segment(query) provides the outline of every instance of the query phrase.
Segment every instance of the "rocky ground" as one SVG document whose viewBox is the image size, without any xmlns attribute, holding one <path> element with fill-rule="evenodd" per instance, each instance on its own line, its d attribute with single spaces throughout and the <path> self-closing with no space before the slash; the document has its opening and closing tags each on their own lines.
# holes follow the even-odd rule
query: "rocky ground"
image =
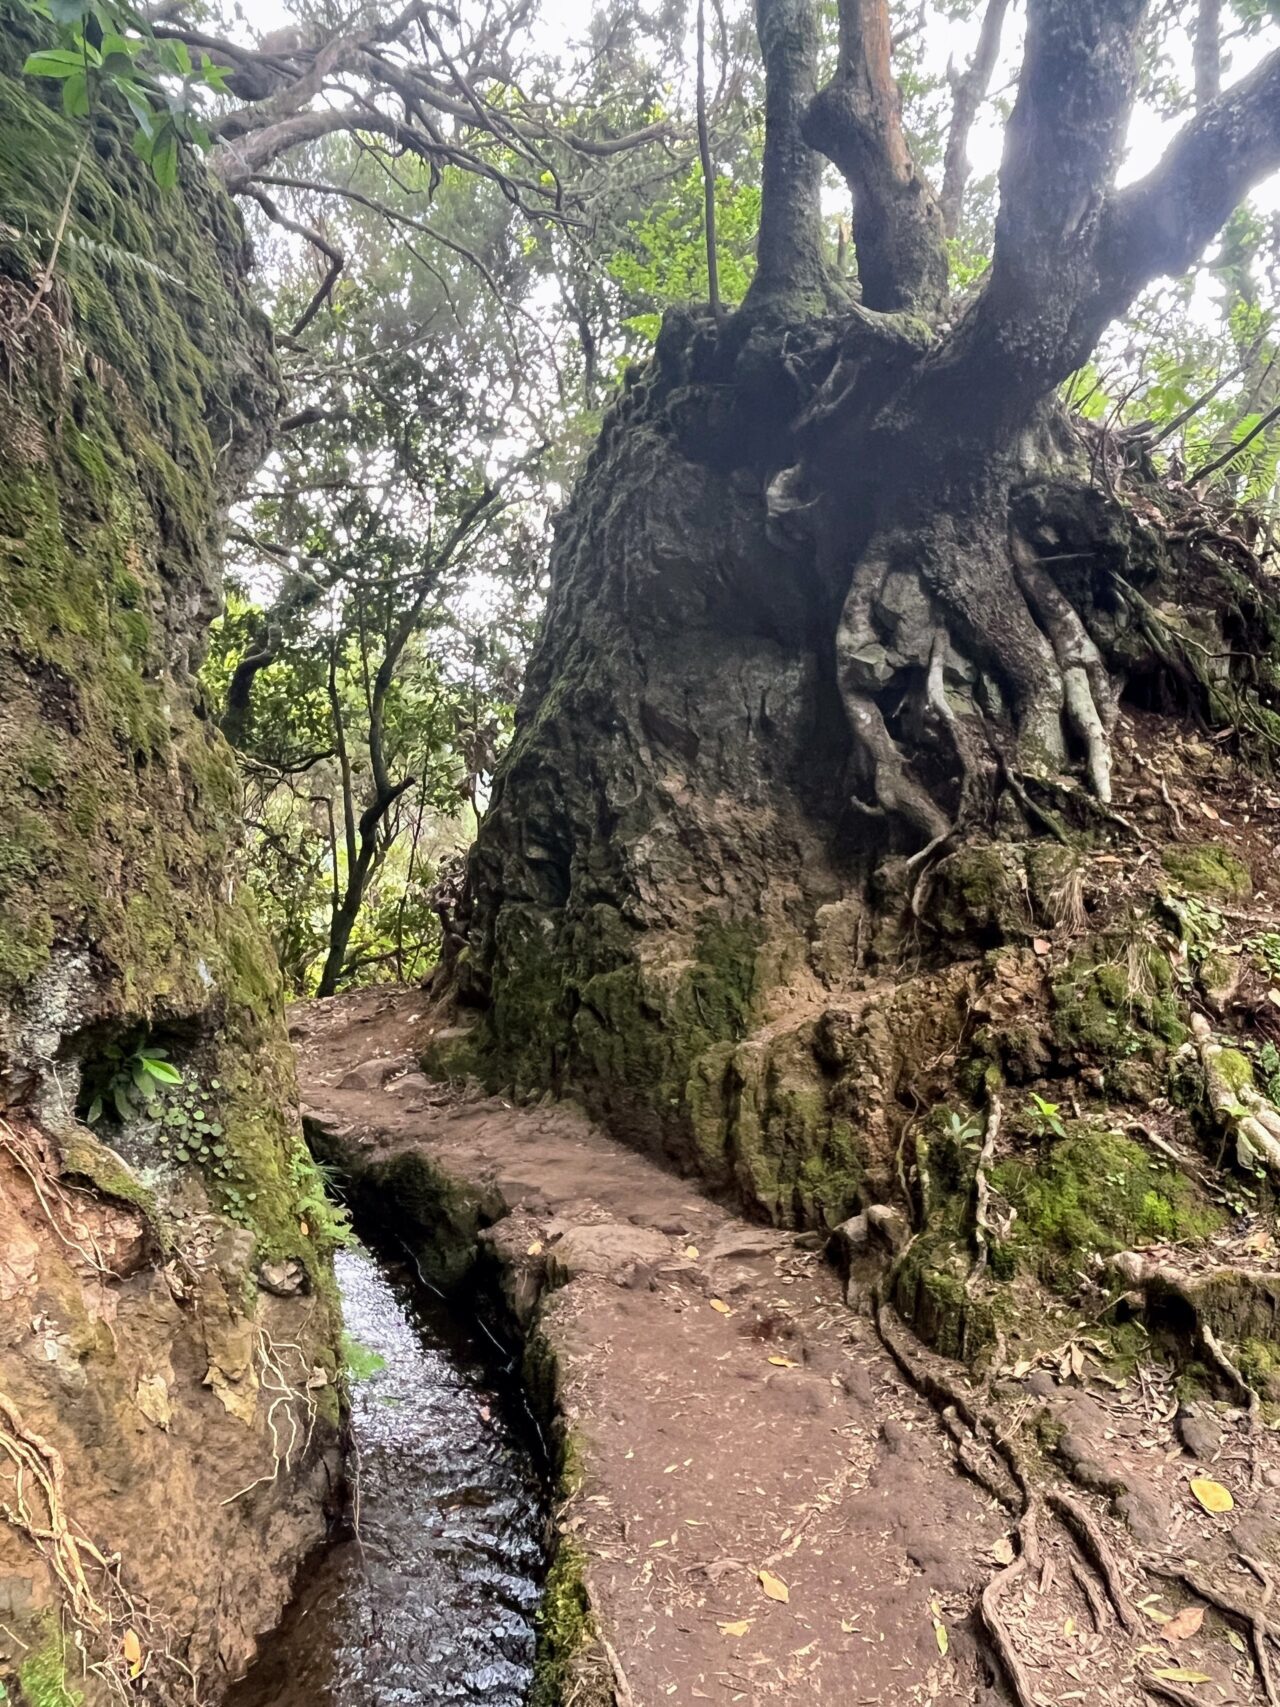
<svg viewBox="0 0 1280 1707">
<path fill-rule="evenodd" d="M 884 1209 L 851 1223 L 830 1262 L 819 1237 L 753 1227 L 558 1104 L 522 1107 L 433 1085 L 415 1069 L 423 997 L 375 990 L 294 1011 L 304 1099 L 316 1140 L 356 1178 L 382 1190 L 454 1247 L 473 1238 L 497 1262 L 503 1288 L 553 1383 L 564 1448 L 559 1560 L 549 1593 L 542 1688 L 639 1707 L 671 1702 L 1084 1702 L 1273 1700 L 1272 1579 L 1280 1564 L 1280 1454 L 1262 1418 L 1225 1403 L 1180 1403 L 1173 1370 L 1140 1337 L 1126 1370 L 1102 1355 L 1085 1316 L 1067 1307 L 1044 1321 L 1043 1343 L 1008 1346 L 981 1380 L 920 1348 L 889 1308 L 875 1308 L 874 1279 L 906 1227 Z M 590 1602 L 586 1639 L 578 1652 L 580 1587 Z"/>
</svg>

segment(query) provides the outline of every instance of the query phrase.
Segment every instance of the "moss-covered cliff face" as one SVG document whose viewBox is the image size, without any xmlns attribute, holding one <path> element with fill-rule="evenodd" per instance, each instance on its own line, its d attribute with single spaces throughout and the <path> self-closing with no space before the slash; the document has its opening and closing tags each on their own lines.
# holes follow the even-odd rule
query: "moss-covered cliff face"
<svg viewBox="0 0 1280 1707">
<path fill-rule="evenodd" d="M 279 397 L 268 330 L 246 293 L 247 245 L 235 211 L 191 163 L 179 191 L 161 193 L 131 153 L 127 125 L 100 114 L 86 137 L 20 75 L 28 27 L 0 3 L 0 1026 L 0 1505 L 0 1676 L 12 1699 L 57 1702 L 63 1650 L 74 1659 L 66 1700 L 106 1698 L 108 1683 L 177 1700 L 237 1673 L 282 1606 L 294 1567 L 320 1536 L 336 1463 L 335 1313 L 328 1258 L 335 1229 L 299 1135 L 279 981 L 236 871 L 237 783 L 232 757 L 202 707 L 193 674 L 219 597 L 218 546 L 225 507 L 266 448 Z M 183 1079 L 152 1106 L 136 1091 L 118 1108 L 141 1048 L 161 1049 Z M 71 181 L 70 215 L 50 284 L 42 281 Z M 147 1661 L 140 1681 L 130 1683 L 131 1628 Z M 22 1501 L 11 1483 L 15 1454 L 29 1458 Z"/>
<path fill-rule="evenodd" d="M 936 1347 L 967 1358 L 1036 1356 L 1072 1308 L 1161 1316 L 1147 1284 L 1119 1295 L 1113 1278 L 1137 1252 L 1230 1281 L 1181 1291 L 1181 1356 L 1198 1321 L 1243 1361 L 1264 1308 L 1246 1271 L 1272 1238 L 1272 1195 L 1280 1163 L 1280 888 L 1261 822 L 1280 803 L 1266 753 L 1280 685 L 1280 630 L 1274 588 L 1227 517 L 1209 548 L 1141 455 L 1109 476 L 1128 503 L 1089 484 L 1089 463 L 1052 422 L 1035 436 L 1011 493 L 1011 520 L 1079 613 L 1115 685 L 1115 810 L 1100 810 L 1070 773 L 1030 775 L 916 859 L 855 763 L 837 690 L 833 634 L 844 587 L 786 480 L 815 384 L 840 371 L 829 328 L 721 329 L 675 318 L 613 412 L 561 526 L 549 606 L 520 718 L 471 861 L 468 891 L 424 1053 L 427 1068 L 533 1094 L 576 1096 L 620 1133 L 783 1223 L 832 1228 L 856 1211 L 876 1212 L 848 1237 L 883 1260 L 882 1288 Z M 921 749 L 915 774 L 944 796 L 953 759 L 942 710 L 917 711 L 930 614 L 911 562 L 884 571 L 857 666 L 878 682 L 886 725 Z M 956 720 L 1000 691 L 948 652 L 940 691 Z M 876 502 L 853 458 L 841 489 L 850 544 Z"/>
</svg>

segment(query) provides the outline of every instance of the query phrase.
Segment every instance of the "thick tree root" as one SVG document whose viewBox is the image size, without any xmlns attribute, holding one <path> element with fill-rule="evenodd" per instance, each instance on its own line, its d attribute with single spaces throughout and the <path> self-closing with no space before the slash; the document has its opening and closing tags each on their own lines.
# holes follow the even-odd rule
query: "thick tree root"
<svg viewBox="0 0 1280 1707">
<path fill-rule="evenodd" d="M 984 1587 L 980 1603 L 983 1623 L 994 1650 L 1005 1674 L 1018 1707 L 1036 1707 L 1033 1686 L 998 1612 L 998 1603 L 1002 1595 L 1025 1571 L 1029 1562 L 1025 1550 Z"/>
<path fill-rule="evenodd" d="M 1140 1628 L 1140 1618 L 1124 1592 L 1116 1559 L 1103 1533 L 1087 1509 L 1072 1497 L 1056 1489 L 1046 1496 L 1049 1505 L 1065 1522 L 1103 1581 L 1109 1598 L 1124 1629 L 1131 1633 Z"/>
<path fill-rule="evenodd" d="M 1228 1618 L 1238 1623 L 1252 1634 L 1255 1623 L 1263 1636 L 1273 1641 L 1280 1641 L 1280 1627 L 1262 1611 L 1253 1609 L 1242 1599 L 1238 1598 L 1216 1583 L 1202 1577 L 1186 1562 L 1176 1563 L 1148 1556 L 1141 1562 L 1148 1573 L 1180 1584 Z"/>
<path fill-rule="evenodd" d="M 1197 1334 L 1207 1360 L 1239 1395 L 1251 1427 L 1256 1425 L 1262 1416 L 1260 1396 L 1225 1350 L 1210 1326 L 1204 1320 L 1199 1304 L 1180 1273 L 1171 1266 L 1153 1263 L 1137 1252 L 1122 1252 L 1111 1259 L 1110 1267 L 1140 1299 L 1146 1309 L 1159 1298 L 1173 1298 L 1185 1308 L 1195 1321 Z M 1230 1271 L 1243 1276 L 1248 1271 Z"/>
<path fill-rule="evenodd" d="M 1258 1160 L 1274 1175 L 1280 1175 L 1280 1114 L 1252 1083 L 1238 1084 L 1222 1068 L 1223 1047 L 1214 1042 L 1209 1021 L 1202 1015 L 1195 1015 L 1192 1022 L 1194 1044 L 1204 1076 L 1210 1107 L 1225 1131 L 1235 1133 L 1239 1164 L 1246 1169 Z"/>
<path fill-rule="evenodd" d="M 1062 677 L 1065 706 L 1069 723 L 1084 745 L 1090 785 L 1098 801 L 1108 806 L 1112 798 L 1110 731 L 1116 712 L 1115 696 L 1103 658 L 1074 608 L 1047 573 L 1028 544 L 1015 534 L 1012 541 L 1015 576 L 1028 604 L 1052 646 Z"/>
</svg>

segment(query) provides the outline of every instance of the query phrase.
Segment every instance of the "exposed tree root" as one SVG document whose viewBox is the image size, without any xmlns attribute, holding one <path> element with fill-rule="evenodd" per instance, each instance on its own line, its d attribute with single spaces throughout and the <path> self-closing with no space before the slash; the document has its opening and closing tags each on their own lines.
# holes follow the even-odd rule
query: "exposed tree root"
<svg viewBox="0 0 1280 1707">
<path fill-rule="evenodd" d="M 1000 1597 L 1025 1571 L 1029 1561 L 1025 1550 L 994 1577 L 983 1590 L 980 1603 L 983 1622 L 990 1640 L 1007 1678 L 1018 1707 L 1035 1707 L 1035 1697 L 1032 1684 L 997 1610 Z"/>
<path fill-rule="evenodd" d="M 1209 1021 L 1202 1015 L 1195 1015 L 1192 1022 L 1194 1044 L 1204 1076 L 1209 1105 L 1224 1130 L 1235 1135 L 1239 1163 L 1246 1169 L 1260 1161 L 1272 1175 L 1280 1175 L 1280 1114 L 1252 1083 L 1239 1084 L 1224 1072 L 1222 1065 L 1223 1047 L 1214 1041 Z"/>
<path fill-rule="evenodd" d="M 1064 1521 L 1103 1581 L 1109 1598 L 1124 1629 L 1131 1633 L 1140 1628 L 1140 1618 L 1123 1590 L 1117 1561 L 1102 1531 L 1086 1508 L 1071 1496 L 1059 1490 L 1052 1490 L 1046 1497 L 1049 1505 Z"/>
<path fill-rule="evenodd" d="M 1185 1561 L 1176 1563 L 1152 1557 L 1142 1559 L 1143 1568 L 1150 1574 L 1180 1583 L 1194 1595 L 1208 1603 L 1225 1616 L 1242 1625 L 1252 1634 L 1255 1623 L 1264 1636 L 1274 1641 L 1280 1640 L 1280 1627 L 1262 1611 L 1251 1608 L 1244 1600 L 1233 1595 L 1217 1583 L 1202 1577 Z"/>
<path fill-rule="evenodd" d="M 1002 1113 L 1002 1104 L 998 1092 L 991 1092 L 983 1141 L 976 1165 L 974 1191 L 975 1197 L 974 1235 L 976 1247 L 975 1259 L 967 1281 L 967 1289 L 971 1294 L 987 1267 L 991 1231 L 988 1213 L 990 1191 L 988 1174 L 1000 1128 Z"/>
<path fill-rule="evenodd" d="M 1151 1695 L 1159 1699 L 1174 1703 L 1176 1707 L 1204 1707 L 1204 1698 L 1169 1681 L 1146 1675 L 1141 1679 L 1143 1688 Z"/>
<path fill-rule="evenodd" d="M 1255 1426 L 1261 1417 L 1261 1401 L 1259 1395 L 1229 1355 L 1208 1323 L 1204 1321 L 1200 1306 L 1179 1271 L 1168 1265 L 1152 1263 L 1137 1252 L 1122 1252 L 1111 1259 L 1110 1267 L 1141 1299 L 1146 1308 L 1157 1298 L 1172 1298 L 1182 1305 L 1193 1318 L 1200 1343 L 1208 1361 L 1242 1399 L 1250 1426 Z M 1231 1271 L 1243 1275 L 1248 1271 Z"/>
<path fill-rule="evenodd" d="M 0 1117 L 0 1149 L 9 1155 L 27 1178 L 46 1220 L 60 1241 L 82 1261 L 101 1276 L 114 1279 L 119 1278 L 107 1265 L 92 1236 L 74 1214 L 74 1208 L 65 1190 L 48 1169 L 33 1140 Z"/>
<path fill-rule="evenodd" d="M 1051 644 L 1062 676 L 1065 707 L 1069 723 L 1084 744 L 1089 782 L 1098 801 L 1108 806 L 1112 798 L 1110 730 L 1115 720 L 1116 698 L 1104 661 L 1076 611 L 1045 570 L 1028 544 L 1014 533 L 1012 543 L 1016 579 L 1032 611 Z"/>
<path fill-rule="evenodd" d="M 1107 1616 L 1105 1603 L 1093 1578 L 1074 1555 L 1069 1560 L 1073 1578 L 1088 1604 L 1095 1630 L 1101 1632 L 1107 1625 Z"/>
</svg>

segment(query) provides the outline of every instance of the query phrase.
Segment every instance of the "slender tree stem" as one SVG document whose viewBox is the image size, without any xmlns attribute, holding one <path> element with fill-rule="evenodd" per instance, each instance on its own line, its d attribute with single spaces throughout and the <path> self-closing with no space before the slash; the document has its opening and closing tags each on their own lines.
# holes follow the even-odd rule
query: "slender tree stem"
<svg viewBox="0 0 1280 1707">
<path fill-rule="evenodd" d="M 697 125 L 704 193 L 705 223 L 709 301 L 713 313 L 718 320 L 722 313 L 719 289 L 716 228 L 715 185 L 707 118 L 705 0 L 698 0 L 697 13 Z"/>
</svg>

